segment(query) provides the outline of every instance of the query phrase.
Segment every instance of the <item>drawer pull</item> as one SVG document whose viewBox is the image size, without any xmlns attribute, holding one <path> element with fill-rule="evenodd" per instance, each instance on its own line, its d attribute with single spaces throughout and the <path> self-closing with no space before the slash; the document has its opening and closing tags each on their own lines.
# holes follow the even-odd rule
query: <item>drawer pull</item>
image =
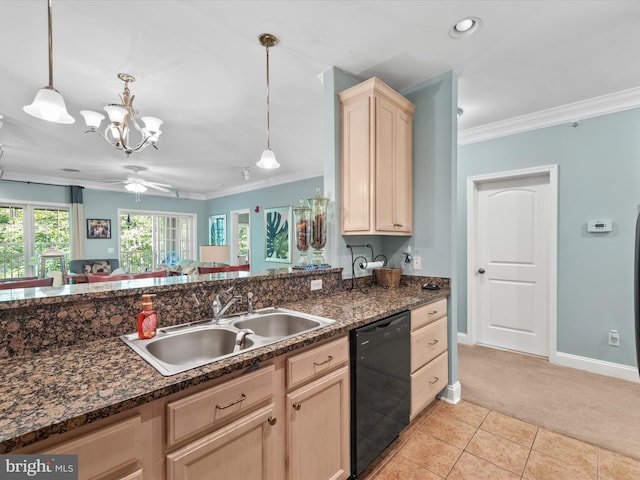
<svg viewBox="0 0 640 480">
<path fill-rule="evenodd" d="M 294 402 L 296 403 L 292 403 L 294 404 L 292 405 L 295 410 L 298 411 L 301 409 L 301 404 L 298 402 Z"/>
<path fill-rule="evenodd" d="M 438 343 L 438 339 L 434 339 L 433 341 L 428 343 L 429 346 L 433 346 L 437 344 Z"/>
<path fill-rule="evenodd" d="M 315 367 L 316 366 L 321 366 L 326 364 L 330 362 L 333 358 L 330 354 L 327 359 L 323 362 L 320 363 L 314 362 Z"/>
<path fill-rule="evenodd" d="M 433 380 L 428 382 L 430 383 L 428 384 L 434 384 L 438 382 L 439 381 L 439 377 L 435 376 Z"/>
<path fill-rule="evenodd" d="M 271 417 L 271 415 L 268 419 L 268 423 L 273 426 L 274 425 L 277 423 L 277 419 L 275 417 Z"/>
<path fill-rule="evenodd" d="M 438 310 L 433 310 L 435 311 L 428 312 L 428 315 L 432 315 L 438 313 Z"/>
<path fill-rule="evenodd" d="M 216 405 L 216 408 L 221 410 L 226 409 L 243 401 L 247 398 L 245 394 L 243 393 L 240 398 L 224 406 Z"/>
</svg>

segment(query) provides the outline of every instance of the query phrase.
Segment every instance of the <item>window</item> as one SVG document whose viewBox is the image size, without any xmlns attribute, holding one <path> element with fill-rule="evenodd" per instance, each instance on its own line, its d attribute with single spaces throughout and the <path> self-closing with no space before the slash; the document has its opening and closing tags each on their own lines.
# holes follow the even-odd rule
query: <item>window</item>
<svg viewBox="0 0 640 480">
<path fill-rule="evenodd" d="M 174 265 L 184 259 L 196 259 L 196 235 L 195 231 L 196 215 L 188 214 L 162 214 L 154 212 L 142 212 L 130 211 L 128 212 L 119 212 L 119 234 L 121 267 L 131 273 L 156 270 L 161 265 Z"/>
<path fill-rule="evenodd" d="M 11 278 L 38 275 L 40 254 L 48 248 L 54 248 L 64 253 L 68 262 L 70 255 L 70 216 L 69 207 L 28 204 L 5 204 L 0 206 L 0 278 Z M 61 270 L 60 266 L 49 262 L 46 268 L 54 270 Z"/>
</svg>

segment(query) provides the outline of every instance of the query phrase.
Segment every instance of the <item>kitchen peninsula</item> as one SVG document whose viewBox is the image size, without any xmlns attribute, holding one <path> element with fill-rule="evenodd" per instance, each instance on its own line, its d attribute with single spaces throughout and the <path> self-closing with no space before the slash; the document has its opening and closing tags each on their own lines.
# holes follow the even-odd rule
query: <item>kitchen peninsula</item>
<svg viewBox="0 0 640 480">
<path fill-rule="evenodd" d="M 104 284 L 63 286 L 56 295 L 50 296 L 41 291 L 10 293 L 0 296 L 0 325 L 7 334 L 0 345 L 3 385 L 0 389 L 0 454 L 16 450 L 25 451 L 41 440 L 52 441 L 57 435 L 77 428 L 88 429 L 94 422 L 125 413 L 165 397 L 191 391 L 200 391 L 204 384 L 234 378 L 248 369 L 299 350 L 345 337 L 348 331 L 401 311 L 414 308 L 448 297 L 448 279 L 427 279 L 442 285 L 438 291 L 421 290 L 426 277 L 403 277 L 400 288 L 386 289 L 373 285 L 366 294 L 356 289 L 348 292 L 349 282 L 342 280 L 342 268 L 321 271 L 272 270 L 262 275 L 229 274 L 201 276 L 198 281 L 180 277 L 141 280 L 135 285 L 123 282 L 122 289 L 107 289 Z M 168 377 L 163 377 L 121 341 L 117 336 L 135 331 L 134 320 L 142 293 L 156 293 L 156 308 L 160 317 L 160 326 L 174 325 L 210 317 L 211 302 L 216 293 L 232 285 L 244 299 L 249 291 L 253 293 L 256 308 L 277 306 L 336 320 L 329 326 L 178 374 Z M 321 279 L 324 287 L 318 291 L 310 291 L 309 281 Z M 237 307 L 236 312 L 247 310 L 244 302 Z"/>
</svg>

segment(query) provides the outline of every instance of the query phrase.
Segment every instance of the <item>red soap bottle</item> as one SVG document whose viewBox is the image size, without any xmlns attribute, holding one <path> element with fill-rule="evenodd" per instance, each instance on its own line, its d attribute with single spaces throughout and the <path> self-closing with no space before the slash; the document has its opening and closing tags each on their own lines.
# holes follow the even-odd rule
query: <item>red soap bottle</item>
<svg viewBox="0 0 640 480">
<path fill-rule="evenodd" d="M 138 339 L 150 339 L 156 336 L 157 318 L 157 314 L 153 309 L 152 298 L 156 294 L 143 294 L 142 310 L 138 315 Z"/>
</svg>

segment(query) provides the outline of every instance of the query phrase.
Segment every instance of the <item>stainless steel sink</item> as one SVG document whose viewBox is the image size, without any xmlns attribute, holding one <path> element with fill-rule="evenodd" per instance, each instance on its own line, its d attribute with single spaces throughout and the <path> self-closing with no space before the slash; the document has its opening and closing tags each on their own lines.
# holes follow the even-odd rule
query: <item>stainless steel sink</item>
<svg viewBox="0 0 640 480">
<path fill-rule="evenodd" d="M 251 329 L 257 335 L 265 337 L 286 337 L 304 332 L 319 327 L 322 323 L 317 320 L 301 316 L 298 314 L 274 312 L 275 313 L 268 313 L 245 319 L 237 320 L 232 323 L 233 326 L 240 329 Z"/>
<path fill-rule="evenodd" d="M 233 352 L 235 347 L 236 335 L 235 331 L 225 329 L 202 328 L 188 331 L 172 335 L 165 336 L 147 344 L 147 352 L 164 363 L 176 365 L 198 364 L 209 359 L 223 356 Z M 250 338 L 245 336 L 243 349 L 254 345 Z"/>
<path fill-rule="evenodd" d="M 242 314 L 224 318 L 218 323 L 208 320 L 167 327 L 158 329 L 157 336 L 149 340 L 139 340 L 136 332 L 119 337 L 145 360 L 163 375 L 169 376 L 244 352 L 327 326 L 335 322 L 334 320 L 285 309 L 275 308 L 266 308 L 247 314 Z M 238 346 L 236 339 L 242 340 Z M 252 332 L 247 333 L 246 328 Z"/>
</svg>

